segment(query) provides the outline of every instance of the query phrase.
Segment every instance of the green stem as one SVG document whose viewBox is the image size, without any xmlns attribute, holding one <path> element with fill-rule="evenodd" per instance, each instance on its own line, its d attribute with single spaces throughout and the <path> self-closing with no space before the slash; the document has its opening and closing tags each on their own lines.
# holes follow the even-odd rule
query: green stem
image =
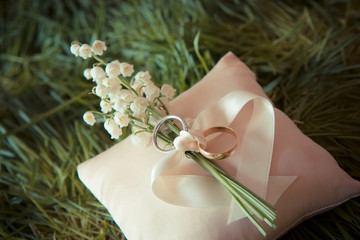
<svg viewBox="0 0 360 240">
<path fill-rule="evenodd" d="M 91 53 L 93 58 L 99 62 L 105 65 L 106 67 L 107 63 L 107 62 L 98 56 L 96 55 L 92 52 L 93 53 Z"/>
<path fill-rule="evenodd" d="M 132 114 L 128 114 L 128 115 L 130 118 L 139 122 L 142 122 L 142 120 L 138 118 L 133 116 Z"/>
<path fill-rule="evenodd" d="M 259 196 L 232 178 L 212 161 L 204 159 L 207 161 L 208 165 L 209 164 L 225 178 L 229 184 L 239 192 L 241 197 L 243 197 L 250 203 L 249 207 L 253 210 L 254 208 L 254 213 L 260 212 L 259 213 L 258 217 L 261 218 L 271 226 L 271 227 L 276 228 L 276 224 L 274 222 L 275 218 L 276 220 L 276 215 L 274 211 L 275 210 L 277 210 L 273 206 L 264 200 Z"/>
<path fill-rule="evenodd" d="M 124 85 L 127 89 L 131 91 L 133 95 L 135 95 L 137 98 L 138 94 L 132 87 L 131 87 L 129 83 L 124 80 L 119 76 L 118 77 L 118 78 L 122 85 Z"/>
<path fill-rule="evenodd" d="M 196 155 L 195 153 L 190 153 L 192 154 L 186 154 L 189 156 L 207 170 L 225 187 L 234 198 L 237 202 L 239 206 L 250 220 L 264 236 L 266 236 L 266 232 L 264 229 L 255 219 L 249 212 L 244 205 L 250 206 L 250 204 L 244 199 L 238 193 L 223 177 L 223 176 L 207 162 L 210 160 L 208 160 Z M 252 212 L 257 215 L 259 218 L 263 220 L 263 218 L 256 210 Z"/>
<path fill-rule="evenodd" d="M 218 171 L 227 178 L 229 182 L 234 182 L 231 184 L 236 185 L 237 185 L 239 189 L 243 189 L 241 191 L 247 192 L 248 195 L 252 196 L 260 202 L 265 205 L 274 211 L 271 212 L 276 211 L 276 208 L 272 205 L 263 199 L 255 193 L 249 189 L 230 176 L 214 162 L 213 161 L 209 161 L 210 164 Z M 274 213 L 273 213 L 274 215 L 276 214 Z"/>
</svg>

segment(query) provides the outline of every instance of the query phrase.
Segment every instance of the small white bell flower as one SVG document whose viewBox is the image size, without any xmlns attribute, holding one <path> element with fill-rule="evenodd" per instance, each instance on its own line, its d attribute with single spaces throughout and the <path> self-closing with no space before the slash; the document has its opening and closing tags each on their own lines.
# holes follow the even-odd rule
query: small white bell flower
<svg viewBox="0 0 360 240">
<path fill-rule="evenodd" d="M 101 110 L 103 113 L 107 113 L 112 111 L 112 105 L 109 103 L 103 100 L 101 100 L 100 103 Z"/>
<path fill-rule="evenodd" d="M 144 92 L 146 96 L 146 98 L 150 100 L 151 101 L 152 101 L 156 98 L 160 96 L 160 90 L 159 88 L 154 85 L 156 84 L 149 84 L 151 85 L 147 85 L 144 89 Z"/>
<path fill-rule="evenodd" d="M 116 112 L 115 116 L 114 117 L 115 122 L 121 127 L 127 127 L 130 121 L 130 119 L 128 115 L 129 114 L 125 114 L 120 112 Z"/>
<path fill-rule="evenodd" d="M 107 87 L 111 88 L 116 86 L 119 85 L 121 86 L 121 84 L 120 84 L 118 79 L 116 78 L 112 78 L 106 77 L 102 80 L 102 84 Z"/>
<path fill-rule="evenodd" d="M 100 55 L 99 56 L 103 55 L 103 52 L 107 50 L 107 47 L 104 41 L 96 40 L 93 43 L 92 48 L 91 48 L 93 53 L 96 55 Z"/>
<path fill-rule="evenodd" d="M 96 66 L 94 67 L 90 70 L 90 74 L 93 79 L 96 80 L 101 80 L 105 78 L 106 76 L 104 69 L 100 67 Z"/>
<path fill-rule="evenodd" d="M 147 99 L 143 97 L 138 97 L 130 104 L 130 108 L 133 112 L 133 116 L 134 116 L 141 119 L 142 118 L 146 116 L 146 110 L 149 105 L 149 103 Z"/>
<path fill-rule="evenodd" d="M 118 126 L 114 120 L 115 119 L 109 118 L 111 119 L 107 119 L 104 124 L 104 128 L 108 131 L 111 136 L 112 139 L 118 139 L 122 134 L 122 129 Z"/>
<path fill-rule="evenodd" d="M 142 149 L 146 148 L 149 144 L 151 142 L 152 134 L 148 132 L 139 132 L 131 135 L 131 140 L 135 146 L 141 149 Z"/>
<path fill-rule="evenodd" d="M 120 66 L 120 73 L 124 76 L 126 77 L 131 76 L 134 71 L 134 69 L 133 65 L 129 64 L 125 62 L 123 63 L 121 63 Z"/>
<path fill-rule="evenodd" d="M 84 44 L 80 47 L 79 52 L 79 56 L 83 58 L 84 59 L 90 58 L 92 56 L 91 53 L 91 49 L 90 45 L 86 44 Z"/>
<path fill-rule="evenodd" d="M 109 88 L 108 88 L 101 84 L 98 84 L 95 88 L 95 94 L 101 98 L 107 98 L 109 92 Z"/>
<path fill-rule="evenodd" d="M 139 82 L 143 84 L 144 85 L 153 84 L 153 82 L 151 80 L 151 76 L 149 72 L 147 71 L 145 72 L 142 71 L 138 72 L 135 76 L 135 82 L 138 82 L 139 85 Z"/>
<path fill-rule="evenodd" d="M 91 72 L 90 74 L 91 69 L 90 68 L 86 68 L 88 69 L 85 69 L 83 73 L 84 77 L 88 80 L 91 80 L 92 79 Z"/>
<path fill-rule="evenodd" d="M 71 53 L 78 57 L 79 55 L 80 45 L 75 43 L 73 44 L 71 44 L 70 51 Z"/>
<path fill-rule="evenodd" d="M 173 98 L 175 94 L 176 90 L 170 85 L 168 84 L 164 84 L 161 88 L 161 94 L 168 98 L 169 99 Z"/>
<path fill-rule="evenodd" d="M 85 112 L 83 116 L 83 120 L 88 124 L 92 126 L 95 124 L 96 120 L 94 114 L 90 111 L 86 111 L 88 112 Z"/>
<path fill-rule="evenodd" d="M 124 113 L 128 107 L 128 103 L 122 99 L 121 98 L 117 98 L 113 106 L 113 110 L 114 108 L 117 112 Z"/>
<path fill-rule="evenodd" d="M 135 100 L 136 96 L 135 98 L 134 94 L 132 94 L 130 90 L 124 89 L 125 90 L 121 90 L 118 94 L 118 97 L 124 100 L 125 102 L 130 103 Z"/>
<path fill-rule="evenodd" d="M 108 77 L 111 78 L 115 78 L 119 76 L 121 72 L 120 67 L 121 63 L 117 60 L 115 60 L 111 62 L 106 65 L 105 71 Z"/>
</svg>

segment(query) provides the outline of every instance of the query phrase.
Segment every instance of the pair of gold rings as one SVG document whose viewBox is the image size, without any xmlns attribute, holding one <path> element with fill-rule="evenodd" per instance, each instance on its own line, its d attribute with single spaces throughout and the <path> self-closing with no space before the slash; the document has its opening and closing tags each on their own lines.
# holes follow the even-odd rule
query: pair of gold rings
<svg viewBox="0 0 360 240">
<path fill-rule="evenodd" d="M 205 147 L 202 144 L 198 143 L 198 148 L 201 154 L 202 155 L 208 159 L 215 160 L 219 160 L 224 159 L 229 157 L 233 151 L 237 148 L 238 144 L 238 134 L 232 129 L 228 127 L 224 127 L 218 126 L 220 127 L 214 127 L 207 129 L 203 132 L 204 136 L 204 137 L 208 137 L 210 135 L 220 133 L 225 133 L 229 134 L 233 136 L 235 140 L 233 146 L 232 144 L 231 148 L 224 152 L 220 153 L 207 151 Z M 171 120 L 178 120 L 182 125 L 184 131 L 188 131 L 188 127 L 185 121 L 180 118 L 180 117 L 172 115 L 165 117 L 161 119 L 157 125 L 155 127 L 153 132 L 152 139 L 154 145 L 159 151 L 164 152 L 168 152 L 174 149 L 174 147 L 173 147 L 169 149 L 163 149 L 159 147 L 157 140 L 157 134 L 160 128 L 166 121 Z"/>
</svg>

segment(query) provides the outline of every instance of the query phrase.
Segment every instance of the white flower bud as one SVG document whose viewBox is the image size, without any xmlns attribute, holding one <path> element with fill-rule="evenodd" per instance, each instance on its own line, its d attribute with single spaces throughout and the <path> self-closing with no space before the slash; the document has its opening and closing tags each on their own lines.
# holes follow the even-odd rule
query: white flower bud
<svg viewBox="0 0 360 240">
<path fill-rule="evenodd" d="M 95 124 L 96 120 L 94 114 L 90 111 L 86 111 L 88 112 L 85 112 L 83 116 L 83 120 L 88 124 L 92 126 Z"/>
<path fill-rule="evenodd" d="M 113 106 L 113 110 L 114 108 L 117 112 L 124 113 L 128 107 L 128 103 L 122 99 L 118 98 L 117 98 Z"/>
<path fill-rule="evenodd" d="M 103 113 L 107 113 L 112 111 L 112 105 L 109 103 L 103 100 L 101 100 L 100 103 L 101 110 Z"/>
<path fill-rule="evenodd" d="M 151 80 L 151 76 L 148 71 L 144 72 L 140 71 L 142 72 L 138 72 L 135 76 L 135 82 L 140 82 L 144 85 L 154 84 L 153 83 Z"/>
<path fill-rule="evenodd" d="M 90 45 L 86 44 L 84 44 L 80 47 L 79 52 L 79 56 L 83 58 L 84 59 L 90 58 L 92 56 L 91 53 L 91 49 Z"/>
<path fill-rule="evenodd" d="M 92 69 L 88 68 L 86 69 L 85 69 L 83 73 L 84 77 L 88 80 L 92 79 L 91 72 L 90 74 L 91 70 Z"/>
<path fill-rule="evenodd" d="M 118 79 L 116 78 L 110 78 L 106 77 L 102 80 L 102 84 L 107 87 L 111 88 L 118 85 L 122 86 L 121 85 Z"/>
<path fill-rule="evenodd" d="M 119 76 L 121 72 L 120 69 L 120 67 L 121 63 L 117 60 L 115 60 L 111 62 L 106 65 L 105 71 L 108 77 L 113 78 L 115 78 Z"/>
<path fill-rule="evenodd" d="M 95 88 L 95 94 L 101 98 L 105 98 L 107 97 L 109 92 L 109 88 L 108 88 L 101 84 L 98 84 Z"/>
<path fill-rule="evenodd" d="M 123 62 L 125 63 L 121 63 L 120 66 L 120 71 L 122 75 L 126 77 L 131 76 L 134 71 L 134 69 L 133 65 L 127 64 L 129 63 Z"/>
<path fill-rule="evenodd" d="M 94 67 L 90 70 L 90 74 L 93 79 L 96 80 L 101 80 L 105 78 L 106 76 L 104 69 L 100 67 L 96 66 Z"/>
<path fill-rule="evenodd" d="M 122 131 L 120 127 L 118 126 L 114 120 L 110 118 L 111 119 L 107 119 L 104 124 L 104 128 L 108 131 L 111 136 L 112 139 L 117 139 L 122 135 Z"/>
<path fill-rule="evenodd" d="M 115 103 L 119 97 L 120 92 L 122 88 L 122 86 L 123 85 L 120 84 L 116 85 L 109 89 L 108 95 L 107 95 L 111 103 Z"/>
<path fill-rule="evenodd" d="M 71 44 L 70 51 L 70 52 L 76 56 L 79 56 L 80 45 L 75 43 L 73 44 Z"/>
<path fill-rule="evenodd" d="M 147 108 L 145 107 L 149 106 L 149 103 L 147 99 L 143 97 L 137 97 L 133 102 L 134 104 L 139 106 Z"/>
<path fill-rule="evenodd" d="M 161 88 L 161 94 L 168 98 L 169 99 L 173 98 L 175 94 L 176 90 L 170 85 L 168 84 L 164 84 Z"/>
<path fill-rule="evenodd" d="M 127 127 L 130 121 L 130 119 L 128 115 L 120 112 L 116 112 L 115 116 L 114 117 L 115 122 L 121 127 Z"/>
<path fill-rule="evenodd" d="M 104 41 L 96 40 L 93 43 L 92 47 L 92 51 L 93 51 L 95 55 L 99 55 L 99 56 L 103 55 L 103 52 L 107 50 L 107 49 L 106 45 Z"/>
<path fill-rule="evenodd" d="M 153 84 L 149 84 L 151 85 L 147 85 L 144 89 L 144 92 L 146 96 L 146 98 L 150 100 L 151 101 L 152 101 L 156 98 L 160 96 L 160 89 Z"/>
<path fill-rule="evenodd" d="M 130 104 L 130 108 L 133 112 L 133 115 L 138 118 L 142 118 L 146 116 L 146 110 L 149 103 L 147 99 L 143 97 L 137 97 L 134 101 L 134 102 Z"/>
<path fill-rule="evenodd" d="M 147 99 L 143 97 L 137 97 L 131 104 L 130 106 L 131 110 L 139 109 L 146 108 L 149 106 L 149 103 Z"/>
<path fill-rule="evenodd" d="M 148 132 L 139 132 L 131 135 L 131 140 L 135 146 L 142 149 L 146 148 L 149 144 L 151 142 L 152 134 Z"/>
<path fill-rule="evenodd" d="M 132 94 L 130 90 L 121 90 L 118 95 L 118 97 L 122 99 L 126 102 L 129 103 L 133 101 L 136 97 Z"/>
</svg>

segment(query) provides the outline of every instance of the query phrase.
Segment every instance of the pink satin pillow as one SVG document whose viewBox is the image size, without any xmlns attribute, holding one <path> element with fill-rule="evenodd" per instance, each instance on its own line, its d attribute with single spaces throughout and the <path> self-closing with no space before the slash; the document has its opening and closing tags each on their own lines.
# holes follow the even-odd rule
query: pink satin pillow
<svg viewBox="0 0 360 240">
<path fill-rule="evenodd" d="M 153 240 L 186 239 L 190 240 L 243 239 L 264 239 L 255 227 L 245 218 L 227 225 L 228 207 L 200 208 L 180 207 L 165 203 L 154 196 L 151 190 L 150 182 L 152 166 L 163 156 L 152 145 L 144 149 L 139 149 L 134 146 L 129 137 L 106 151 L 78 166 L 78 173 L 81 180 L 94 195 L 108 210 L 125 235 L 130 240 L 136 240 L 140 239 Z M 360 182 L 356 181 L 341 169 L 331 155 L 321 147 L 303 134 L 284 113 L 275 108 L 275 136 L 273 158 L 270 172 L 270 176 L 297 176 L 295 182 L 289 187 L 276 204 L 277 209 L 277 230 L 266 228 L 268 234 L 265 239 L 275 239 L 282 235 L 302 221 L 314 215 L 332 208 L 360 194 Z M 266 97 L 262 89 L 256 81 L 255 75 L 232 53 L 227 53 L 201 81 L 175 99 L 170 104 L 170 112 L 183 118 L 187 117 L 194 118 L 200 111 L 216 102 L 229 92 L 236 90 L 245 90 Z"/>
</svg>

